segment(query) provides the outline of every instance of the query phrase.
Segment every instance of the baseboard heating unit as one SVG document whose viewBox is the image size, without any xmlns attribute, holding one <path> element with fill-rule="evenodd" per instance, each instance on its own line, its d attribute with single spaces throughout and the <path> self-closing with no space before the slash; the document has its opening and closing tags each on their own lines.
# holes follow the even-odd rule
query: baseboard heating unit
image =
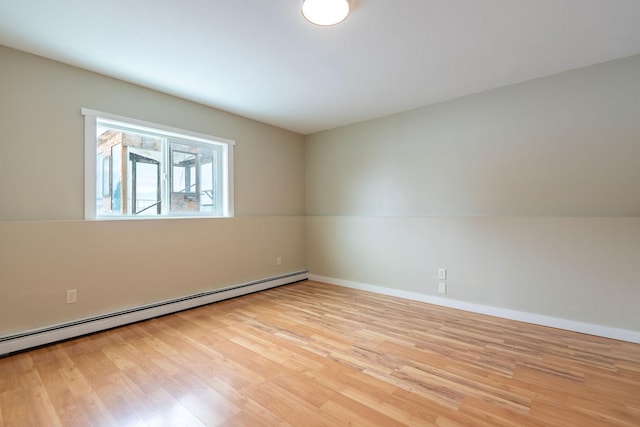
<svg viewBox="0 0 640 427">
<path fill-rule="evenodd" d="M 0 337 L 0 357 L 14 352 L 92 333 L 188 309 L 268 289 L 304 280 L 308 278 L 308 271 L 304 270 L 280 276 L 249 282 L 160 302 L 87 318 Z"/>
</svg>

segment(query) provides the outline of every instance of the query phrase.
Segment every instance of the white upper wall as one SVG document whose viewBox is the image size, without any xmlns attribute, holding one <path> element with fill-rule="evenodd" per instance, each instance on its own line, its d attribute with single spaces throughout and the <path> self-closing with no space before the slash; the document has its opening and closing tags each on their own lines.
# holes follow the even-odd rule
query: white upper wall
<svg viewBox="0 0 640 427">
<path fill-rule="evenodd" d="M 640 55 L 622 59 L 461 98 L 455 100 L 307 136 L 306 167 L 306 215 L 428 216 L 640 216 Z"/>
<path fill-rule="evenodd" d="M 0 220 L 82 220 L 84 213 L 83 193 L 84 177 L 84 118 L 79 111 L 82 107 L 235 140 L 235 215 L 240 216 L 283 215 L 302 215 L 304 211 L 304 147 L 301 135 L 168 95 L 70 66 L 0 46 L 0 196 Z"/>
</svg>

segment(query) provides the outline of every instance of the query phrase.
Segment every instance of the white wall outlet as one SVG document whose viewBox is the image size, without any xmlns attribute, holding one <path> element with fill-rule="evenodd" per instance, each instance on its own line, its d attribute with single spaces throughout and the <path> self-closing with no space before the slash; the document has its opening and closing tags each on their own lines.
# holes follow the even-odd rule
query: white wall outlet
<svg viewBox="0 0 640 427">
<path fill-rule="evenodd" d="M 77 301 L 77 291 L 76 289 L 72 289 L 70 290 L 66 290 L 66 303 L 69 304 L 76 303 Z"/>
<path fill-rule="evenodd" d="M 280 256 L 279 255 L 276 259 L 276 265 L 281 265 L 282 263 L 282 257 Z"/>
<path fill-rule="evenodd" d="M 439 282 L 438 285 L 438 292 L 441 294 L 446 294 L 446 283 L 444 282 Z"/>
<path fill-rule="evenodd" d="M 447 278 L 447 272 L 446 268 L 438 268 L 438 280 L 446 280 Z"/>
</svg>

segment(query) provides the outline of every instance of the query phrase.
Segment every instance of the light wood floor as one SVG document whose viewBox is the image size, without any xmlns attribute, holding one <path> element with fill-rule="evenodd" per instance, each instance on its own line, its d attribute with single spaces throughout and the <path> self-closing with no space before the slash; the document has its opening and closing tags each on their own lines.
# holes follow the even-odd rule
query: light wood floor
<svg viewBox="0 0 640 427">
<path fill-rule="evenodd" d="M 640 345 L 556 330 L 452 310 L 313 282 L 301 282 L 22 353 L 0 359 L 0 425 L 5 426 L 339 426 L 349 425 L 482 426 L 640 426 Z"/>
</svg>

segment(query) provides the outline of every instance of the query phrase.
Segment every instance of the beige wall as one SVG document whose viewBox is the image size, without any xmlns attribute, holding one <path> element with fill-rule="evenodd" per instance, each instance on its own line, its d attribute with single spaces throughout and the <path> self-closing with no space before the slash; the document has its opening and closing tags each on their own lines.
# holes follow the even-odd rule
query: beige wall
<svg viewBox="0 0 640 427">
<path fill-rule="evenodd" d="M 11 333 L 258 279 L 299 271 L 305 268 L 304 241 L 304 147 L 303 136 L 110 78 L 0 46 L 0 336 Z M 235 219 L 221 219 L 101 221 L 83 222 L 84 144 L 84 122 L 79 110 L 83 107 L 200 132 L 235 140 Z M 78 289 L 78 304 L 64 305 L 64 289 Z M 275 256 L 282 256 L 282 266 L 275 266 Z"/>
<path fill-rule="evenodd" d="M 640 297 L 640 55 L 483 93 L 309 136 L 306 143 L 307 263 L 311 274 L 437 296 L 437 267 L 446 267 L 449 273 L 447 298 L 631 330 L 640 331 L 637 303 Z"/>
</svg>

